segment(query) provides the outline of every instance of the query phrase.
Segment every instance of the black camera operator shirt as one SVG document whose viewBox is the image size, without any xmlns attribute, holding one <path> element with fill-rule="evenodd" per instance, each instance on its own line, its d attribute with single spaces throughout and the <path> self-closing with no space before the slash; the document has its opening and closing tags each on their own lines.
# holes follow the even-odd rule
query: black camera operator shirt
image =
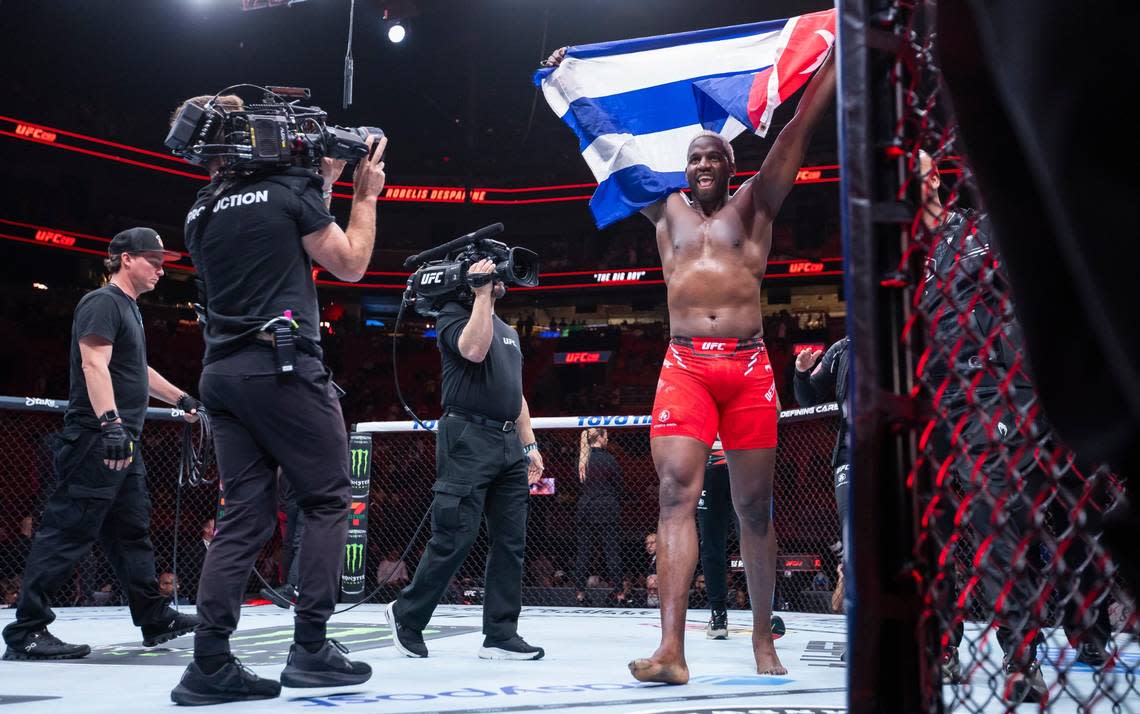
<svg viewBox="0 0 1140 714">
<path fill-rule="evenodd" d="M 217 176 L 200 193 L 185 223 L 186 244 L 201 279 L 205 281 L 208 320 L 203 334 L 206 346 L 204 363 L 214 362 L 246 344 L 264 323 L 290 309 L 299 325 L 299 335 L 315 344 L 319 343 L 319 311 L 311 261 L 302 244 L 302 237 L 323 228 L 334 220 L 322 200 L 322 180 L 314 171 L 292 167 L 279 172 L 242 179 L 224 189 L 210 209 L 211 199 L 223 180 Z M 199 236 L 198 223 L 207 219 L 206 210 L 210 212 L 204 229 Z"/>
<path fill-rule="evenodd" d="M 481 363 L 470 362 L 459 353 L 458 340 L 470 317 L 470 311 L 458 303 L 450 302 L 444 306 L 437 319 L 437 339 L 442 361 L 442 408 L 453 407 L 500 421 L 514 421 L 520 415 L 522 403 L 522 355 L 517 332 L 496 316 L 492 316 L 493 333 L 488 353 Z"/>
<path fill-rule="evenodd" d="M 94 335 L 110 341 L 113 345 L 109 368 L 116 408 L 122 420 L 125 431 L 135 440 L 139 440 L 149 399 L 149 384 L 145 337 L 142 317 L 135 301 L 112 283 L 84 295 L 78 304 L 73 317 L 70 350 L 70 377 L 69 402 L 65 417 L 65 424 L 100 429 L 100 422 L 92 407 L 83 370 L 79 342 L 82 338 Z"/>
</svg>

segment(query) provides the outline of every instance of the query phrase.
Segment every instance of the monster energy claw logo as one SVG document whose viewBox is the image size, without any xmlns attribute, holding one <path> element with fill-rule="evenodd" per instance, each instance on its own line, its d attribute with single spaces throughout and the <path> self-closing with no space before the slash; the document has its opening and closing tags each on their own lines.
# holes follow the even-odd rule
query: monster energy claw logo
<svg viewBox="0 0 1140 714">
<path fill-rule="evenodd" d="M 345 569 L 349 572 L 354 572 L 363 568 L 364 563 L 363 560 L 364 548 L 363 544 L 357 543 L 350 543 L 345 545 L 346 553 Z"/>
<path fill-rule="evenodd" d="M 357 449 L 355 448 L 350 450 L 351 462 L 351 476 L 363 476 L 367 471 L 369 449 Z"/>
</svg>

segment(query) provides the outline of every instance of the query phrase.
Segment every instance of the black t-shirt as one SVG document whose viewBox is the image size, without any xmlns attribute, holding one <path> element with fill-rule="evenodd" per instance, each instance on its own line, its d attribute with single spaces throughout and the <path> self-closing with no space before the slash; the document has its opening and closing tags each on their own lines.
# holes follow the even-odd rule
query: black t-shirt
<svg viewBox="0 0 1140 714">
<path fill-rule="evenodd" d="M 149 384 L 145 338 L 142 317 L 135 301 L 112 283 L 84 295 L 77 306 L 73 318 L 70 349 L 70 378 L 69 403 L 64 423 L 99 429 L 101 424 L 91 404 L 83 371 L 79 342 L 81 338 L 93 335 L 101 337 L 113 343 L 109 367 L 116 408 L 129 435 L 137 440 L 140 436 L 149 399 Z"/>
<path fill-rule="evenodd" d="M 458 346 L 459 337 L 470 318 L 470 311 L 457 303 L 451 302 L 446 304 L 437 319 L 438 344 L 442 360 L 442 408 L 453 407 L 503 421 L 514 421 L 520 413 L 522 402 L 522 355 L 517 332 L 496 316 L 493 316 L 493 335 L 488 353 L 481 363 L 470 362 L 461 356 Z"/>
<path fill-rule="evenodd" d="M 600 501 L 617 500 L 621 485 L 621 472 L 616 460 L 607 450 L 596 447 L 591 447 L 586 468 L 586 478 L 583 485 L 583 500 L 592 501 Z"/>
<path fill-rule="evenodd" d="M 303 247 L 302 237 L 325 227 L 334 220 L 322 200 L 320 177 L 313 171 L 296 168 L 269 175 L 243 180 L 223 190 L 214 205 L 200 237 L 196 228 L 222 179 L 216 178 L 201 192 L 185 223 L 186 243 L 200 277 L 205 283 L 208 319 L 204 334 L 206 346 L 204 363 L 210 363 L 240 348 L 269 320 L 291 310 L 299 326 L 299 335 L 319 344 L 319 312 L 311 260 Z"/>
</svg>

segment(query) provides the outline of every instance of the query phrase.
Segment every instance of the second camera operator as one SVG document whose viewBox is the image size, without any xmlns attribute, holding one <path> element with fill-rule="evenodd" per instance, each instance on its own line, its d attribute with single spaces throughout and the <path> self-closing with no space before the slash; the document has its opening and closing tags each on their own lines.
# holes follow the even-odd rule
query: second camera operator
<svg viewBox="0 0 1140 714">
<path fill-rule="evenodd" d="M 475 297 L 470 309 L 457 301 L 447 302 L 439 313 L 436 326 L 442 361 L 442 405 L 445 409 L 439 424 L 436 451 L 437 480 L 433 486 L 432 535 L 411 582 L 385 610 L 396 648 L 408 657 L 426 657 L 428 653 L 422 634 L 450 581 L 463 563 L 480 530 L 481 521 L 485 516 L 490 543 L 486 566 L 483 623 L 484 643 L 477 656 L 486 659 L 539 660 L 545 650 L 527 644 L 516 632 L 519 618 L 530 484 L 538 482 L 544 467 L 531 427 L 528 407 L 522 392 L 522 356 L 518 333 L 494 314 L 494 301 L 506 293 L 504 284 L 496 279 L 474 289 Z M 496 268 L 492 261 L 484 259 L 469 266 L 468 275 L 488 275 Z"/>
<path fill-rule="evenodd" d="M 212 417 L 221 489 L 216 532 L 203 564 L 197 602 L 202 623 L 196 631 L 194 660 L 171 695 L 175 703 L 196 705 L 276 697 L 282 686 L 317 687 L 358 684 L 370 679 L 371 667 L 348 659 L 342 646 L 326 638 L 326 624 L 336 600 L 350 494 L 347 438 L 336 386 L 322 360 L 317 294 L 312 274 L 314 261 L 343 281 L 359 281 L 372 257 L 376 227 L 376 201 L 385 183 L 383 155 L 387 139 L 367 140 L 372 153 L 359 161 L 354 177 L 354 194 L 348 228 L 342 231 L 328 210 L 331 189 L 346 162 L 323 158 L 318 171 L 298 166 L 229 172 L 217 157 L 206 164 L 212 178 L 189 213 L 185 225 L 186 242 L 200 278 L 206 313 L 204 366 L 200 384 L 201 397 Z M 294 639 L 280 682 L 258 678 L 232 658 L 229 639 L 237 624 L 246 581 L 276 522 L 277 467 L 296 492 L 304 522 Z M 216 97 L 212 105 L 237 112 L 244 107 L 239 96 Z M 187 100 L 203 108 L 210 97 Z"/>
</svg>

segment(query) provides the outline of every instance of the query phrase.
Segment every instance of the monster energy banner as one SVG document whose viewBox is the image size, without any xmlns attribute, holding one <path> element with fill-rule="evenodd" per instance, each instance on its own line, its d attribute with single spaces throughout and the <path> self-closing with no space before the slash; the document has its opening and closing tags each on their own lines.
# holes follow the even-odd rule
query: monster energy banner
<svg viewBox="0 0 1140 714">
<path fill-rule="evenodd" d="M 341 580 L 342 601 L 357 602 L 364 598 L 367 545 L 367 520 L 370 497 L 370 482 L 372 442 L 370 434 L 354 434 L 350 436 L 349 446 L 351 489 L 351 503 L 347 515 L 349 528 L 345 549 Z"/>
</svg>

